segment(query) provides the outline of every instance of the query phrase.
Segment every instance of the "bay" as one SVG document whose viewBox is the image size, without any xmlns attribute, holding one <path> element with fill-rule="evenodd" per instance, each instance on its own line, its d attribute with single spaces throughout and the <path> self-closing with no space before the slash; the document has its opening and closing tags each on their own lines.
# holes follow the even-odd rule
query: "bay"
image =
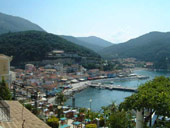
<svg viewBox="0 0 170 128">
<path fill-rule="evenodd" d="M 89 100 L 92 99 L 91 105 L 91 109 L 94 111 L 100 111 L 102 106 L 107 106 L 113 102 L 114 102 L 117 104 L 122 103 L 120 102 L 124 101 L 124 98 L 131 95 L 132 93 L 133 92 L 118 91 L 114 90 L 100 89 L 92 88 L 88 88 L 74 95 L 75 99 L 75 105 L 78 107 L 90 108 L 90 104 Z M 103 82 L 101 81 L 109 82 L 113 82 L 114 85 L 118 85 L 126 87 L 131 87 L 136 88 L 140 85 L 148 81 L 148 80 L 152 80 L 154 77 L 159 76 L 164 76 L 168 77 L 170 76 L 170 72 L 160 72 L 144 70 L 134 70 L 134 73 L 138 75 L 150 76 L 149 77 L 149 79 L 140 80 L 138 79 L 117 80 L 115 81 L 109 79 L 103 80 L 100 81 Z M 70 99 L 65 103 L 68 105 L 72 105 L 72 100 Z"/>
</svg>

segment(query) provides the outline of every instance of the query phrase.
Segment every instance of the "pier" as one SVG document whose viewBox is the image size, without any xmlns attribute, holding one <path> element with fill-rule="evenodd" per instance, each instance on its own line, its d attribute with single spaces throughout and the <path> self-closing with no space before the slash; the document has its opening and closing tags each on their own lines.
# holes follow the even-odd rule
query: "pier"
<svg viewBox="0 0 170 128">
<path fill-rule="evenodd" d="M 102 89 L 114 90 L 125 91 L 131 92 L 135 92 L 138 90 L 136 88 L 122 87 L 123 86 L 113 85 L 107 85 L 95 84 L 91 84 L 90 87 Z"/>
<path fill-rule="evenodd" d="M 72 88 L 64 90 L 64 95 L 71 95 L 77 92 L 79 92 L 89 87 L 91 87 L 101 89 L 116 90 L 120 91 L 133 92 L 137 92 L 137 88 L 133 88 L 125 87 L 118 85 L 111 85 L 103 84 L 96 82 L 87 81 L 83 82 L 77 83 L 71 85 L 72 87 Z"/>
</svg>

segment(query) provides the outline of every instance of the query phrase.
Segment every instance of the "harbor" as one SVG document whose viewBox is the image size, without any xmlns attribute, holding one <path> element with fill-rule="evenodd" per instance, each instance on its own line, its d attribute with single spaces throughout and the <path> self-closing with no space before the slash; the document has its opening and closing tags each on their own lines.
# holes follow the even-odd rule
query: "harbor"
<svg viewBox="0 0 170 128">
<path fill-rule="evenodd" d="M 111 78 L 96 80 L 89 80 L 81 82 L 71 84 L 71 88 L 69 89 L 64 90 L 64 95 L 72 95 L 85 89 L 89 87 L 101 89 L 116 90 L 121 91 L 136 92 L 137 90 L 137 88 L 130 87 L 126 87 L 119 85 L 113 85 L 114 81 L 118 81 L 135 80 L 144 80 L 150 78 L 147 76 L 132 74 L 131 76 L 127 77 L 121 77 L 123 78 L 119 77 Z"/>
<path fill-rule="evenodd" d="M 135 88 L 125 87 L 118 85 L 114 85 L 100 84 L 102 83 L 95 81 L 97 82 L 91 81 L 87 81 L 83 82 L 78 82 L 80 83 L 71 84 L 71 86 L 72 88 L 64 90 L 64 95 L 72 95 L 85 89 L 89 87 L 101 89 L 115 90 L 124 91 L 132 92 L 136 92 L 138 90 Z"/>
<path fill-rule="evenodd" d="M 77 107 L 82 107 L 89 108 L 90 104 L 88 99 L 92 99 L 92 109 L 95 111 L 100 111 L 101 107 L 103 106 L 107 106 L 113 102 L 114 102 L 117 104 L 118 104 L 124 101 L 125 98 L 133 94 L 135 92 L 125 91 L 115 90 L 103 89 L 92 87 L 88 86 L 88 87 L 76 93 L 74 93 L 75 101 Z M 139 70 L 133 70 L 134 74 L 145 76 L 149 76 L 149 79 L 137 79 L 119 78 L 114 78 L 98 80 L 89 81 L 93 84 L 94 82 L 95 84 L 100 83 L 105 84 L 110 86 L 115 85 L 115 86 L 119 85 L 122 87 L 133 88 L 137 88 L 142 84 L 143 84 L 149 80 L 152 80 L 154 77 L 163 75 L 164 76 L 168 77 L 170 76 L 170 72 L 158 72 L 146 70 L 141 70 L 141 69 Z M 67 100 L 66 105 L 72 105 L 72 100 L 71 98 Z"/>
</svg>

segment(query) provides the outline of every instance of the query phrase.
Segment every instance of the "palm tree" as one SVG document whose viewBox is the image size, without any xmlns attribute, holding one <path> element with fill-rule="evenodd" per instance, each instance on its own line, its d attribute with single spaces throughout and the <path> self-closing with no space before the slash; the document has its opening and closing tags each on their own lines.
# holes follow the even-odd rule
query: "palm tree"
<svg viewBox="0 0 170 128">
<path fill-rule="evenodd" d="M 58 92 L 55 99 L 55 103 L 59 105 L 63 105 L 63 103 L 67 100 L 65 96 L 61 91 L 59 94 Z"/>
</svg>

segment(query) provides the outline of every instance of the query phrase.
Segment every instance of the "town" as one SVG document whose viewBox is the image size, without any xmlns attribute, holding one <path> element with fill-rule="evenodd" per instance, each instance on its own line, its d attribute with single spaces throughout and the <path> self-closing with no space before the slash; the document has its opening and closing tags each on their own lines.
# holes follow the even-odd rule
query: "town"
<svg viewBox="0 0 170 128">
<path fill-rule="evenodd" d="M 148 78 L 144 76 L 138 76 L 131 73 L 132 68 L 140 62 L 137 63 L 133 58 L 123 60 L 119 60 L 123 66 L 125 67 L 122 69 L 110 71 L 105 71 L 98 69 L 86 69 L 81 65 L 77 64 L 69 65 L 65 65 L 61 63 L 48 64 L 43 66 L 38 67 L 32 64 L 25 64 L 24 69 L 19 69 L 9 65 L 13 58 L 5 55 L 0 55 L 1 65 L 1 80 L 4 79 L 8 82 L 8 85 L 12 94 L 13 101 L 14 100 L 20 101 L 25 107 L 31 111 L 41 119 L 45 122 L 52 116 L 60 118 L 60 122 L 61 128 L 68 127 L 73 127 L 73 125 L 79 127 L 79 126 L 83 127 L 85 124 L 89 124 L 91 121 L 83 115 L 79 117 L 76 115 L 80 114 L 81 108 L 77 108 L 75 102 L 74 93 L 80 92 L 82 90 L 89 87 L 97 87 L 95 81 L 102 79 L 144 79 Z M 72 106 L 65 106 L 63 97 L 68 98 L 72 98 Z M 140 63 L 146 64 L 142 66 L 147 66 L 147 63 L 141 62 Z M 57 99 L 58 96 L 60 99 L 58 104 Z M 115 89 L 122 89 L 120 86 Z M 99 118 L 98 123 L 94 123 L 99 126 Z M 9 61 L 3 61 L 7 59 Z M 131 92 L 134 89 L 130 89 Z M 114 62 L 118 60 L 113 60 Z M 109 85 L 109 89 L 111 89 Z M 3 73 L 6 72 L 6 74 Z M 59 110 L 62 109 L 62 111 Z M 107 66 L 106 62 L 105 63 Z"/>
<path fill-rule="evenodd" d="M 129 0 L 120 0 L 116 1 L 112 0 L 10 0 L 1 0 L 0 5 L 0 128 L 170 128 L 170 31 L 170 20 L 169 9 L 170 1 L 152 0 L 133 1 Z"/>
</svg>

